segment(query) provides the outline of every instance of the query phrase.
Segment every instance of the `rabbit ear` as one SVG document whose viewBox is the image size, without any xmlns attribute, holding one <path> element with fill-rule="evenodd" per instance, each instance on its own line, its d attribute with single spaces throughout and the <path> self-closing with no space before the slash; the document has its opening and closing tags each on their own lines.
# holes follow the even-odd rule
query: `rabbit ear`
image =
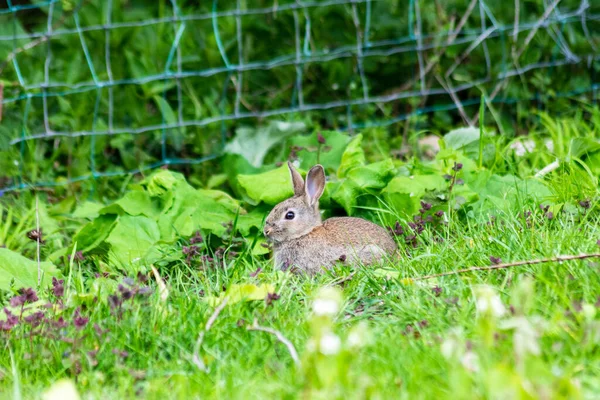
<svg viewBox="0 0 600 400">
<path fill-rule="evenodd" d="M 302 177 L 298 171 L 294 168 L 292 164 L 288 160 L 288 167 L 290 171 L 291 176 L 293 185 L 294 193 L 295 196 L 300 196 L 304 194 L 305 192 L 304 181 Z"/>
<path fill-rule="evenodd" d="M 306 181 L 305 188 L 306 197 L 308 205 L 312 207 L 318 204 L 319 199 L 323 193 L 325 184 L 325 176 L 323 167 L 320 165 L 316 165 L 310 169 L 307 175 Z"/>
</svg>

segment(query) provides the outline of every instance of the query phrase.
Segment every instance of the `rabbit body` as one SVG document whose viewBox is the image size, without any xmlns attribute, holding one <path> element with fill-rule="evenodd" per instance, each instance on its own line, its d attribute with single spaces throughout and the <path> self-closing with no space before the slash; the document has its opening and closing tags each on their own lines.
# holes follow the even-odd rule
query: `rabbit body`
<svg viewBox="0 0 600 400">
<path fill-rule="evenodd" d="M 295 196 L 277 205 L 268 216 L 265 224 L 264 233 L 273 243 L 275 263 L 277 268 L 285 269 L 290 268 L 312 274 L 331 267 L 337 262 L 369 265 L 377 262 L 394 253 L 397 248 L 396 244 L 384 228 L 364 219 L 348 217 L 331 218 L 321 222 L 318 201 L 324 190 L 325 180 L 324 169 L 319 165 L 313 167 L 309 172 L 305 183 L 300 174 L 288 163 L 294 187 Z"/>
<path fill-rule="evenodd" d="M 393 253 L 396 249 L 396 244 L 382 227 L 360 218 L 344 217 L 328 219 L 304 236 L 274 245 L 275 257 L 275 263 L 278 268 L 283 268 L 291 266 L 312 274 L 319 271 L 324 267 L 330 267 L 336 262 L 371 264 L 380 260 L 387 254 Z"/>
</svg>

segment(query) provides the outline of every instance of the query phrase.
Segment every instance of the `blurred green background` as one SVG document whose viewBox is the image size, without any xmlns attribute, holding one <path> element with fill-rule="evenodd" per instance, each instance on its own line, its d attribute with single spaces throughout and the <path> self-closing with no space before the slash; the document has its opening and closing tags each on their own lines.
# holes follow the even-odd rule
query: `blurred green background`
<svg viewBox="0 0 600 400">
<path fill-rule="evenodd" d="M 474 0 L 432 1 L 384 0 L 274 1 L 268 0 L 192 1 L 0 0 L 0 82 L 3 94 L 0 131 L 0 190 L 71 183 L 97 189 L 128 174 L 166 165 L 194 176 L 200 186 L 209 186 L 209 177 L 223 169 L 222 154 L 245 148 L 246 159 L 255 167 L 288 159 L 292 150 L 285 139 L 320 129 L 366 132 L 366 138 L 378 138 L 386 151 L 398 153 L 421 132 L 443 133 L 453 127 L 477 123 L 480 99 L 483 94 L 490 110 L 484 122 L 508 137 L 527 133 L 540 108 L 555 116 L 579 106 L 578 100 L 595 101 L 599 85 L 600 3 L 575 0 L 551 1 L 494 1 Z"/>
</svg>

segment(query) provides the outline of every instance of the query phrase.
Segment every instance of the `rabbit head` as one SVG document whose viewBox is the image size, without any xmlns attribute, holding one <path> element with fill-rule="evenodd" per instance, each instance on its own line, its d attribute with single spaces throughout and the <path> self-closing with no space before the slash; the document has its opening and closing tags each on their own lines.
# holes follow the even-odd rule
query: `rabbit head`
<svg viewBox="0 0 600 400">
<path fill-rule="evenodd" d="M 299 172 L 298 172 L 289 161 L 288 166 L 290 171 L 294 192 L 294 196 L 282 202 L 275 206 L 268 216 L 265 223 L 264 232 L 265 236 L 270 240 L 277 243 L 298 238 L 307 234 L 317 226 L 321 224 L 321 218 L 319 210 L 319 199 L 323 193 L 325 184 L 325 176 L 323 167 L 320 165 L 313 166 L 308 173 L 305 182 Z"/>
</svg>

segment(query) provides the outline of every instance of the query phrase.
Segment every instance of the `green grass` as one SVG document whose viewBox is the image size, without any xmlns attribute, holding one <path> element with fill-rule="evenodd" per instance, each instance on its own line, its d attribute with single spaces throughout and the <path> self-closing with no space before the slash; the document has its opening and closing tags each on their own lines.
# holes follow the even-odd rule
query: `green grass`
<svg viewBox="0 0 600 400">
<path fill-rule="evenodd" d="M 583 253 L 600 253 L 597 178 L 569 156 L 568 144 L 577 135 L 573 127 L 546 120 L 546 126 L 530 136 L 540 144 L 545 134 L 563 145 L 555 154 L 564 162 L 542 180 L 552 190 L 554 203 L 569 204 L 551 217 L 528 192 L 519 193 L 515 204 L 491 211 L 495 218 L 461 209 L 447 213 L 447 224 L 425 226 L 414 248 L 399 237 L 401 257 L 380 267 L 355 269 L 342 266 L 317 277 L 298 276 L 274 270 L 268 258 L 248 255 L 249 238 L 227 238 L 222 241 L 242 254 L 220 258 L 207 249 L 187 263 L 181 252 L 187 241 L 183 239 L 170 247 L 179 257 L 157 265 L 169 288 L 167 300 L 162 300 L 153 274 L 147 273 L 148 283 L 127 281 L 99 255 L 59 263 L 65 280 L 65 296 L 59 300 L 45 287 L 37 292 L 40 299 L 64 306 L 44 311 L 53 322 L 63 315 L 67 326 L 53 330 L 47 321 L 34 328 L 23 321 L 10 332 L 0 332 L 4 344 L 0 348 L 0 398 L 37 398 L 58 379 L 70 378 L 84 398 L 319 398 L 491 398 L 495 399 L 536 398 L 594 398 L 600 391 L 600 259 L 555 262 L 452 275 L 420 281 L 413 278 L 475 266 L 491 266 L 490 256 L 507 262 Z M 36 224 L 34 202 L 25 194 L 6 200 L 0 230 L 2 241 L 11 249 L 35 259 L 35 243 L 27 240 L 24 234 Z M 555 159 L 540 151 L 519 164 L 498 153 L 490 168 L 501 172 L 514 171 L 524 178 Z M 81 223 L 67 213 L 57 224 L 63 229 L 47 237 L 42 257 L 67 246 Z M 207 299 L 227 295 L 229 301 L 206 332 L 198 354 L 209 371 L 202 371 L 193 360 L 197 338 L 216 308 Z M 315 315 L 312 308 L 316 298 L 341 294 L 340 310 L 332 317 Z M 272 289 L 257 294 L 258 301 L 237 301 L 231 291 L 239 284 L 272 285 Z M 293 344 L 301 359 L 296 366 L 287 347 L 270 333 L 247 329 L 254 324 L 276 330 Z M 330 331 L 341 339 L 341 348 L 314 345 Z M 497 294 L 505 311 L 502 315 L 482 311 L 477 305 L 498 303 Z M 150 295 L 135 294 L 131 300 L 122 300 L 126 292 L 147 286 L 153 290 Z M 74 325 L 76 309 L 89 320 L 80 331 Z M 218 258 L 218 266 L 203 267 L 202 256 Z M 5 306 L 14 293 L 4 292 L 0 300 Z M 281 296 L 269 302 L 263 299 L 269 291 Z M 123 305 L 111 304 L 110 296 L 117 295 Z M 41 214 L 43 227 L 53 219 Z M 589 209 L 577 204 L 590 198 Z M 333 288 L 339 292 L 323 293 L 322 288 Z M 476 157 L 484 150 L 477 144 Z"/>
<path fill-rule="evenodd" d="M 535 398 L 544 391 L 554 398 L 574 396 L 575 392 L 597 393 L 600 370 L 599 320 L 579 310 L 579 302 L 594 305 L 600 294 L 599 265 L 593 261 L 554 263 L 446 277 L 421 283 L 402 283 L 401 277 L 413 277 L 475 265 L 488 265 L 490 254 L 507 260 L 524 260 L 556 255 L 598 252 L 598 221 L 573 222 L 561 218 L 526 227 L 520 218 L 506 216 L 500 226 L 454 224 L 449 241 L 411 249 L 411 257 L 394 264 L 400 279 L 379 278 L 365 268 L 343 284 L 344 305 L 333 323 L 333 330 L 343 338 L 353 326 L 366 321 L 371 343 L 361 349 L 344 349 L 339 355 L 314 357 L 306 348 L 311 336 L 311 303 L 318 289 L 336 280 L 332 275 L 308 279 L 273 271 L 267 264 L 255 279 L 248 276 L 256 266 L 233 262 L 221 271 L 177 271 L 171 276 L 169 298 L 163 303 L 155 292 L 149 299 L 125 304 L 122 319 L 116 319 L 102 299 L 87 308 L 90 323 L 78 334 L 71 325 L 68 337 L 85 335 L 75 352 L 81 356 L 81 373 L 76 377 L 79 390 L 90 398 L 126 398 L 140 392 L 143 398 L 251 398 L 278 397 L 423 398 L 443 397 L 512 398 L 527 391 Z M 25 328 L 22 335 L 12 335 L 2 350 L 3 396 L 11 396 L 14 378 L 6 352 L 13 351 L 23 399 L 35 397 L 51 382 L 74 373 L 65 356 L 74 346 L 43 338 L 28 340 Z M 528 277 L 532 277 L 536 288 L 528 295 L 532 303 L 528 310 L 515 306 L 515 312 L 530 318 L 535 328 L 545 327 L 539 338 L 540 354 L 515 354 L 513 333 L 488 326 L 476 314 L 472 288 L 480 283 L 494 286 L 506 307 L 517 300 L 511 293 Z M 265 301 L 233 303 L 225 308 L 206 335 L 201 351 L 210 372 L 200 371 L 191 360 L 196 338 L 212 311 L 197 295 L 202 290 L 207 294 L 236 282 L 273 283 L 280 298 L 267 307 Z M 449 339 L 456 328 L 463 329 L 456 342 L 457 352 L 466 352 L 467 340 L 480 365 L 474 372 L 467 369 L 457 360 L 445 358 L 441 351 L 442 342 Z M 240 321 L 250 324 L 255 318 L 261 326 L 277 329 L 295 345 L 304 365 L 296 369 L 286 348 L 267 333 L 248 331 Z M 96 338 L 92 323 L 109 330 L 106 338 Z M 98 365 L 91 366 L 84 353 L 96 349 Z M 113 349 L 124 350 L 129 354 L 125 359 L 112 353 Z M 488 329 L 499 336 L 486 344 Z M 73 305 L 63 312 L 69 320 Z M 134 375 L 143 372 L 144 378 L 137 380 Z M 442 289 L 438 296 L 432 287 Z"/>
</svg>

